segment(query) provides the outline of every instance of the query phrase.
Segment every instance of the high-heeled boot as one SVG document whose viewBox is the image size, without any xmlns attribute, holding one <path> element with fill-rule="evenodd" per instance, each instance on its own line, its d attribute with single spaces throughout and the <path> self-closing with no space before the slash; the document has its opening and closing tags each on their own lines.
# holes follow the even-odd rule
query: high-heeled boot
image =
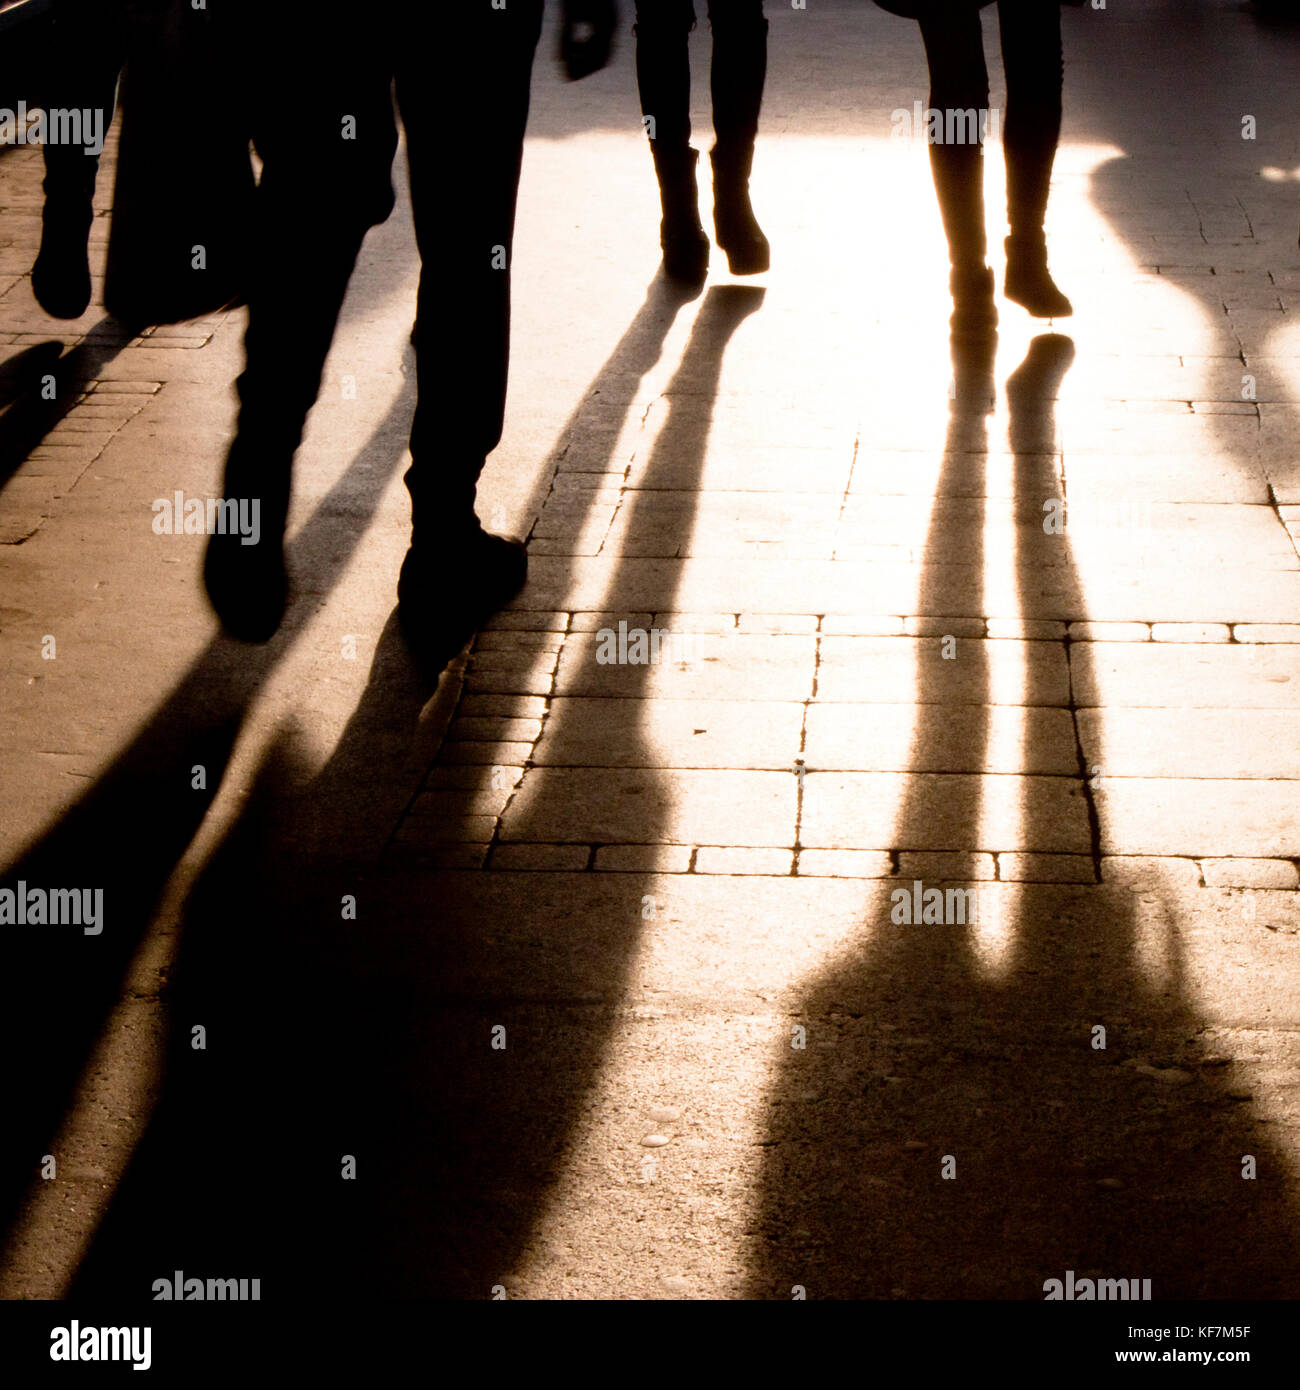
<svg viewBox="0 0 1300 1390">
<path fill-rule="evenodd" d="M 1055 283 L 1048 268 L 1045 236 L 1040 229 L 1030 233 L 1014 233 L 1006 239 L 1006 269 L 1004 289 L 1007 298 L 1021 305 L 1032 315 L 1039 318 L 1067 317 L 1074 313 L 1071 302 Z"/>
<path fill-rule="evenodd" d="M 730 272 L 735 275 L 750 275 L 767 271 L 770 266 L 770 244 L 756 220 L 749 197 L 749 184 L 754 148 L 752 144 L 736 146 L 718 144 L 711 152 L 714 190 L 714 222 L 717 244 L 726 253 Z"/>
<path fill-rule="evenodd" d="M 709 242 L 699 218 L 697 171 L 698 151 L 691 147 L 664 147 L 652 142 L 651 147 L 660 193 L 662 215 L 660 233 L 664 271 L 670 278 L 689 284 L 700 284 L 706 276 L 709 260 Z"/>
</svg>

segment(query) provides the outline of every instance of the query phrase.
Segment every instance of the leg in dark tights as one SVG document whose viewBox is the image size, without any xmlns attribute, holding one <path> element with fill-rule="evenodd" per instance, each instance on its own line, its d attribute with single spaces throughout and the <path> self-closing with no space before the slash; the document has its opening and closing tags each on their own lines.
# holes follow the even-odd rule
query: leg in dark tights
<svg viewBox="0 0 1300 1390">
<path fill-rule="evenodd" d="M 691 147 L 689 37 L 697 19 L 691 0 L 636 0 L 636 64 L 640 102 L 659 187 L 662 213 L 660 236 L 665 274 L 690 285 L 702 282 L 707 272 L 710 247 L 699 218 L 697 174 L 698 152 Z"/>
<path fill-rule="evenodd" d="M 1007 90 L 1007 107 L 1003 138 L 1006 163 L 1008 220 L 1013 235 L 1041 236 L 1048 199 L 1052 169 L 1060 131 L 1062 112 L 1063 63 L 1059 5 L 1033 0 L 999 0 L 998 8 Z"/>
<path fill-rule="evenodd" d="M 942 114 L 950 110 L 987 109 L 989 90 L 979 11 L 962 0 L 950 0 L 946 6 L 919 20 L 930 73 L 929 107 Z M 932 173 L 953 269 L 968 273 L 984 269 L 987 249 L 983 187 L 983 141 L 972 143 L 930 143 L 929 151 Z"/>
<path fill-rule="evenodd" d="M 951 324 L 954 333 L 988 334 L 997 325 L 992 272 L 986 266 L 987 245 L 983 187 L 982 117 L 976 115 L 974 138 L 947 143 L 945 137 L 959 125 L 946 117 L 949 111 L 985 111 L 988 105 L 988 81 L 979 11 L 965 0 L 949 0 L 920 21 L 930 74 L 930 110 L 938 112 L 943 127 L 929 147 L 932 174 L 949 251 L 951 292 L 954 306 Z"/>
<path fill-rule="evenodd" d="M 770 247 L 753 214 L 748 189 L 766 73 L 768 23 L 763 14 L 762 0 L 709 0 L 708 9 L 713 41 L 711 92 L 716 143 L 711 155 L 715 196 L 715 228 L 718 244 L 727 252 L 729 267 L 733 274 L 759 273 L 770 266 Z"/>
<path fill-rule="evenodd" d="M 1037 317 L 1063 317 L 1072 313 L 1071 301 L 1057 288 L 1048 270 L 1044 226 L 1052 169 L 1060 132 L 1062 108 L 1063 65 L 1059 6 L 1036 0 L 999 0 L 999 19 L 1007 89 L 1007 111 L 1004 132 L 1009 233 L 1006 243 L 1006 295 Z"/>
</svg>

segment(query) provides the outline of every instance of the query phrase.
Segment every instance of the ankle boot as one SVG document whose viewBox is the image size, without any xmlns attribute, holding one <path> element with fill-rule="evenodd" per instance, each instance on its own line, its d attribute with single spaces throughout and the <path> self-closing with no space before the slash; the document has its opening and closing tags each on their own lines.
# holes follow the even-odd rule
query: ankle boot
<svg viewBox="0 0 1300 1390">
<path fill-rule="evenodd" d="M 978 337 L 992 333 L 996 329 L 998 318 L 994 300 L 994 273 L 988 265 L 962 264 L 953 267 L 950 273 L 950 291 L 954 307 L 950 320 L 950 328 L 953 335 L 959 337 Z"/>
<path fill-rule="evenodd" d="M 660 235 L 664 271 L 670 278 L 689 284 L 701 284 L 705 278 L 709 260 L 709 243 L 699 218 L 697 177 L 698 151 L 693 148 L 662 149 L 655 143 L 651 147 L 660 193 L 662 215 Z"/>
<path fill-rule="evenodd" d="M 1014 234 L 1006 238 L 1006 270 L 1004 290 L 1007 298 L 1021 305 L 1032 315 L 1039 318 L 1069 317 L 1073 311 L 1071 302 L 1055 284 L 1048 269 L 1045 239 L 1042 230 L 1028 234 Z"/>
<path fill-rule="evenodd" d="M 714 189 L 714 221 L 717 244 L 726 253 L 730 272 L 734 275 L 750 275 L 764 272 L 770 268 L 770 244 L 756 221 L 750 201 L 748 188 L 754 150 L 751 144 L 738 148 L 714 147 L 711 153 Z"/>
<path fill-rule="evenodd" d="M 54 193 L 47 195 L 42 214 L 42 233 L 39 252 L 31 272 L 33 294 L 42 309 L 53 318 L 75 319 L 84 314 L 90 302 L 92 289 L 88 253 L 88 239 L 94 215 L 90 197 L 77 194 Z"/>
</svg>

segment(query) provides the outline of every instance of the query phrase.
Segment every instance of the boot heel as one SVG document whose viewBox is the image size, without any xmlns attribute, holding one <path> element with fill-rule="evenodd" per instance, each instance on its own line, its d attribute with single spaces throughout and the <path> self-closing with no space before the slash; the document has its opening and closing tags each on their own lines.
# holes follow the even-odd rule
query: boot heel
<svg viewBox="0 0 1300 1390">
<path fill-rule="evenodd" d="M 710 156 L 714 183 L 714 222 L 717 244 L 726 253 L 730 272 L 738 276 L 758 274 L 770 269 L 770 244 L 756 220 L 749 197 L 748 185 L 752 166 L 753 150 L 752 146 L 740 151 L 723 151 L 715 147 Z"/>
</svg>

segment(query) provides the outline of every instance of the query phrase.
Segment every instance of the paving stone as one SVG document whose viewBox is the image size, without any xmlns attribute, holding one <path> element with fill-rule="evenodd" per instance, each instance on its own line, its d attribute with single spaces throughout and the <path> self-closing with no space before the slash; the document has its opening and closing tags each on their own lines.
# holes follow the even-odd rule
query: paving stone
<svg viewBox="0 0 1300 1390">
<path fill-rule="evenodd" d="M 1096 874 L 1092 858 L 1086 855 L 1023 853 L 1006 853 L 997 855 L 998 879 L 1009 882 L 1083 883 L 1096 883 Z"/>
<path fill-rule="evenodd" d="M 696 853 L 695 872 L 705 874 L 784 876 L 791 873 L 794 855 L 787 849 L 743 848 L 702 846 Z"/>
<path fill-rule="evenodd" d="M 492 851 L 487 867 L 492 869 L 526 871 L 580 871 L 586 868 L 590 855 L 590 847 L 582 845 L 517 844 L 498 844 Z"/>
<path fill-rule="evenodd" d="M 504 742 L 532 743 L 536 741 L 541 732 L 542 722 L 539 718 L 531 720 L 479 717 L 454 719 L 448 730 L 448 737 L 452 739 Z"/>
<path fill-rule="evenodd" d="M 520 765 L 528 761 L 533 753 L 533 744 L 522 742 L 500 742 L 475 739 L 459 740 L 449 738 L 442 746 L 440 757 L 444 763 L 481 766 L 510 765 Z"/>
<path fill-rule="evenodd" d="M 1064 778 L 919 774 L 910 777 L 891 773 L 811 773 L 806 776 L 800 835 L 800 843 L 810 848 L 866 848 L 894 846 L 935 851 L 995 851 L 1008 848 L 1067 853 L 1088 853 L 1090 846 L 1086 804 L 1079 784 Z"/>
<path fill-rule="evenodd" d="M 1200 865 L 1205 884 L 1210 887 L 1234 887 L 1254 889 L 1295 889 L 1300 886 L 1300 873 L 1294 861 L 1277 859 L 1202 859 Z"/>
<path fill-rule="evenodd" d="M 957 637 L 948 659 L 942 637 L 889 639 L 824 636 L 821 641 L 817 700 L 903 703 L 916 698 L 931 704 L 1067 705 L 1070 697 L 1064 650 L 1051 644 Z"/>
<path fill-rule="evenodd" d="M 1137 856 L 1108 856 L 1101 859 L 1102 877 L 1104 883 L 1134 889 L 1183 889 L 1196 887 L 1201 881 L 1198 864 L 1192 858 Z"/>
<path fill-rule="evenodd" d="M 1227 625 L 1216 623 L 1154 623 L 1151 629 L 1152 640 L 1158 642 L 1206 643 L 1229 642 L 1231 634 Z"/>
<path fill-rule="evenodd" d="M 1064 640 L 1068 627 L 1064 622 L 1043 620 L 994 619 L 987 620 L 987 637 L 999 639 L 1036 640 Z"/>
<path fill-rule="evenodd" d="M 1088 646 L 1089 661 L 1075 666 L 1075 697 L 1081 706 L 1104 706 L 1242 709 L 1282 709 L 1295 707 L 1300 700 L 1300 649 L 1281 645 L 1095 643 Z"/>
<path fill-rule="evenodd" d="M 601 663 L 601 654 L 618 655 L 616 641 L 589 634 L 572 635 L 561 653 L 555 680 L 556 695 L 689 700 L 724 698 L 758 700 L 801 700 L 811 694 L 815 654 L 815 637 L 806 635 L 680 632 L 668 627 L 643 629 L 644 654 L 651 659 L 645 664 Z M 635 634 L 629 629 L 625 651 L 630 656 L 637 655 Z M 657 663 L 652 633 L 660 632 Z"/>
<path fill-rule="evenodd" d="M 792 774 L 774 772 L 570 768 L 542 767 L 529 771 L 502 819 L 500 837 L 504 841 L 643 844 L 653 834 L 653 841 L 680 844 L 727 844 L 739 846 L 771 846 L 785 840 L 793 844 L 797 785 Z"/>
<path fill-rule="evenodd" d="M 694 851 L 692 847 L 681 845 L 654 844 L 650 845 L 607 845 L 597 849 L 594 866 L 598 870 L 633 873 L 688 873 Z"/>
<path fill-rule="evenodd" d="M 1257 642 L 1272 643 L 1300 643 L 1300 625 L 1292 624 L 1236 624 L 1232 630 L 1234 640 L 1243 643 Z"/>
<path fill-rule="evenodd" d="M 894 871 L 893 858 L 888 851 L 801 849 L 797 856 L 798 875 L 808 877 L 855 878 L 875 879 L 892 877 Z"/>
<path fill-rule="evenodd" d="M 917 616 L 904 618 L 904 634 L 914 637 L 950 635 L 969 638 L 983 638 L 986 634 L 986 619 L 978 617 L 932 617 Z"/>
<path fill-rule="evenodd" d="M 1082 709 L 1077 716 L 1080 740 L 1088 767 L 1099 767 L 1101 777 L 1148 777 L 1300 779 L 1300 710 L 1266 709 L 1110 709 Z"/>
<path fill-rule="evenodd" d="M 1300 782 L 1103 778 L 1096 792 L 1104 854 L 1205 857 L 1300 858 Z"/>
<path fill-rule="evenodd" d="M 1068 637 L 1074 641 L 1151 641 L 1151 626 L 1144 623 L 1100 623 L 1085 621 L 1068 623 Z"/>
<path fill-rule="evenodd" d="M 995 880 L 998 876 L 995 858 L 992 854 L 944 853 L 906 851 L 898 853 L 896 875 L 903 880 L 919 879 L 925 882 L 954 881 L 962 882 Z"/>
<path fill-rule="evenodd" d="M 1066 709 L 990 705 L 833 704 L 816 702 L 808 707 L 804 759 L 808 768 L 876 771 L 1044 773 L 1073 774 L 1079 771 L 1071 716 Z"/>
<path fill-rule="evenodd" d="M 791 772 L 799 747 L 804 708 L 801 703 L 751 700 L 707 701 L 684 699 L 610 699 L 556 696 L 544 733 L 532 754 L 537 765 L 609 767 L 624 766 L 692 768 L 761 768 Z"/>
</svg>

